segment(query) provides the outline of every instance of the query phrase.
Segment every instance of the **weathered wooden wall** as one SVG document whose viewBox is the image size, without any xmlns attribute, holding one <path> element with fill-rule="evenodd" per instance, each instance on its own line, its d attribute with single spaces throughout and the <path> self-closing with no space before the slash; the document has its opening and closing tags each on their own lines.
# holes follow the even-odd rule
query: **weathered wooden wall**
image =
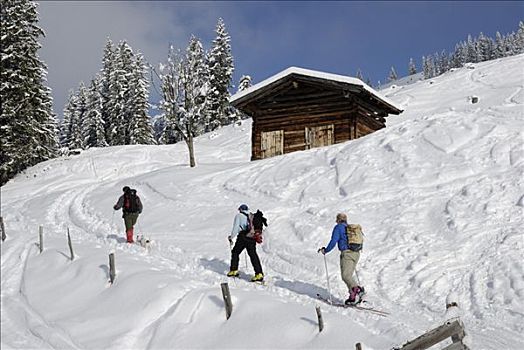
<svg viewBox="0 0 524 350">
<path fill-rule="evenodd" d="M 330 114 L 307 115 L 296 117 L 279 116 L 278 118 L 272 117 L 255 117 L 252 126 L 252 159 L 262 159 L 261 138 L 262 132 L 284 130 L 284 154 L 296 151 L 307 149 L 306 143 L 305 130 L 308 127 L 333 125 L 334 129 L 334 144 L 340 143 L 357 138 L 371 133 L 383 127 L 372 119 L 361 116 L 355 113 L 339 112 Z"/>
<path fill-rule="evenodd" d="M 283 130 L 283 147 L 275 147 L 274 143 L 276 134 L 265 134 L 264 141 L 264 148 L 269 146 L 272 150 L 281 149 L 286 153 L 307 149 L 311 147 L 306 139 L 306 129 L 325 126 L 333 125 L 333 145 L 363 136 L 385 127 L 385 120 L 383 115 L 379 115 L 368 108 L 369 104 L 358 92 L 347 87 L 343 89 L 337 85 L 326 81 L 310 80 L 306 81 L 298 77 L 292 77 L 256 95 L 251 102 L 247 102 L 241 106 L 253 118 L 252 133 L 252 159 L 261 159 L 268 156 L 268 151 L 262 147 L 262 133 Z M 313 131 L 314 136 L 319 134 Z M 330 136 L 323 139 L 331 139 Z"/>
</svg>

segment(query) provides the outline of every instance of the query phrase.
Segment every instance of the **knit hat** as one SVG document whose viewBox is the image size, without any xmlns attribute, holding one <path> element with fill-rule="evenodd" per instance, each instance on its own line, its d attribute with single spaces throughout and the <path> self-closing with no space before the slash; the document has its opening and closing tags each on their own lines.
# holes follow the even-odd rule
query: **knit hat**
<svg viewBox="0 0 524 350">
<path fill-rule="evenodd" d="M 126 186 L 124 187 L 123 188 L 123 192 L 126 193 L 129 191 L 130 191 L 130 187 Z"/>
<path fill-rule="evenodd" d="M 336 218 L 337 222 L 339 221 L 343 222 L 347 222 L 347 215 L 344 213 L 338 213 Z"/>
<path fill-rule="evenodd" d="M 239 210 L 243 211 L 247 211 L 249 209 L 247 205 L 245 204 L 241 204 L 238 209 Z"/>
</svg>

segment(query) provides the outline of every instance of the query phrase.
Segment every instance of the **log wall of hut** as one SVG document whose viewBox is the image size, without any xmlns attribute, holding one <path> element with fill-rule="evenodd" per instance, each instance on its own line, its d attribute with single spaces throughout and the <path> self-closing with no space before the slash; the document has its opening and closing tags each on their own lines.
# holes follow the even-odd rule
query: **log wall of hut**
<svg viewBox="0 0 524 350">
<path fill-rule="evenodd" d="M 282 85 L 274 93 L 278 94 L 273 97 L 267 96 L 249 108 L 254 110 L 252 132 L 252 159 L 259 159 L 264 158 L 262 147 L 262 132 L 283 130 L 283 153 L 288 153 L 309 148 L 308 141 L 306 137 L 306 128 L 333 126 L 333 143 L 338 143 L 357 138 L 375 131 L 385 126 L 382 122 L 367 116 L 370 112 L 365 109 L 355 102 L 355 98 L 347 91 L 336 89 L 327 90 L 294 80 Z"/>
<path fill-rule="evenodd" d="M 283 138 L 283 147 L 271 145 L 272 149 L 277 149 L 287 153 L 312 148 L 306 132 L 311 129 L 322 130 L 332 134 L 327 139 L 334 144 L 343 142 L 363 136 L 385 127 L 385 112 L 361 90 L 323 80 L 319 81 L 313 79 L 292 76 L 287 79 L 280 81 L 258 93 L 245 103 L 240 103 L 239 108 L 253 117 L 252 132 L 252 159 L 261 159 L 269 156 L 262 146 L 268 147 L 268 140 L 275 143 L 275 135 Z M 272 134 L 263 141 L 261 133 L 278 132 Z"/>
</svg>

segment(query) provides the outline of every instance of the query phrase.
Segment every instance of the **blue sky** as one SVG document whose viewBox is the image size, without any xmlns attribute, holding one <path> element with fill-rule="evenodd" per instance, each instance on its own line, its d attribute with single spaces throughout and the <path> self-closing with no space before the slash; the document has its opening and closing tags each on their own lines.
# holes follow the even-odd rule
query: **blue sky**
<svg viewBox="0 0 524 350">
<path fill-rule="evenodd" d="M 39 54 L 48 66 L 48 85 L 52 88 L 56 112 L 60 117 L 70 89 L 76 88 L 81 80 L 88 82 L 100 68 L 103 47 L 108 36 L 114 41 L 127 40 L 134 49 L 142 52 L 148 61 L 155 66 L 166 59 L 169 44 L 185 50 L 192 33 L 200 38 L 206 48 L 210 47 L 218 17 L 223 17 L 230 36 L 235 65 L 234 85 L 242 75 L 250 75 L 256 83 L 290 66 L 295 66 L 351 76 L 360 68 L 365 78 L 369 77 L 374 85 L 379 80 L 384 81 L 393 65 L 399 76 L 405 75 L 410 57 L 414 59 L 419 70 L 422 56 L 446 49 L 451 51 L 456 43 L 467 38 L 468 33 L 475 37 L 481 32 L 493 38 L 497 30 L 504 34 L 517 30 L 519 21 L 524 20 L 524 2 L 484 1 L 444 2 L 430 1 L 368 1 L 364 2 L 292 1 L 234 1 L 230 2 L 184 1 L 78 1 L 72 2 L 47 1 L 39 3 L 40 25 L 47 34 Z M 157 97 L 152 93 L 152 103 Z"/>
</svg>

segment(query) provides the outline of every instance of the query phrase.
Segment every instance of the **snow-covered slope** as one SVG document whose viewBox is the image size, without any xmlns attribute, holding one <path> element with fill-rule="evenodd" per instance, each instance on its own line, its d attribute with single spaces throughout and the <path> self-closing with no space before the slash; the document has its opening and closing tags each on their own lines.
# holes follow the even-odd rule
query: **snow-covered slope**
<svg viewBox="0 0 524 350">
<path fill-rule="evenodd" d="M 197 168 L 188 168 L 186 146 L 130 146 L 88 150 L 80 155 L 39 164 L 2 187 L 2 210 L 8 237 L 1 247 L 1 349 L 48 349 L 287 348 L 351 348 L 360 341 L 365 349 L 389 349 L 404 342 L 443 322 L 447 295 L 456 294 L 473 349 L 524 349 L 524 217 L 524 109 L 523 54 L 464 68 L 427 81 L 380 91 L 406 111 L 399 116 L 390 117 L 387 128 L 358 140 L 250 163 L 250 123 L 228 127 L 196 139 Z M 350 221 L 362 224 L 367 238 L 357 275 L 367 289 L 369 303 L 392 314 L 388 318 L 350 309 L 340 309 L 321 304 L 326 327 L 318 334 L 315 311 L 316 293 L 327 294 L 324 260 L 315 250 L 328 243 L 336 212 L 347 211 Z M 262 210 L 270 220 L 263 244 L 258 248 L 269 285 L 253 285 L 243 280 L 229 280 L 234 305 L 233 316 L 226 322 L 220 287 L 229 265 L 229 246 L 226 238 L 240 202 Z M 137 189 L 145 205 L 137 230 L 154 240 L 151 251 L 124 243 L 122 219 L 111 209 L 125 184 Z M 346 291 L 339 276 L 338 252 L 326 255 L 332 295 L 341 300 Z M 108 282 L 108 253 L 115 251 L 117 278 L 111 287 Z M 37 244 L 39 224 L 44 225 L 45 251 L 40 255 Z M 76 258 L 70 262 L 66 237 L 67 227 L 71 232 Z M 242 256 L 241 270 L 247 278 L 253 272 Z M 472 105 L 469 96 L 478 96 L 479 102 Z"/>
</svg>

